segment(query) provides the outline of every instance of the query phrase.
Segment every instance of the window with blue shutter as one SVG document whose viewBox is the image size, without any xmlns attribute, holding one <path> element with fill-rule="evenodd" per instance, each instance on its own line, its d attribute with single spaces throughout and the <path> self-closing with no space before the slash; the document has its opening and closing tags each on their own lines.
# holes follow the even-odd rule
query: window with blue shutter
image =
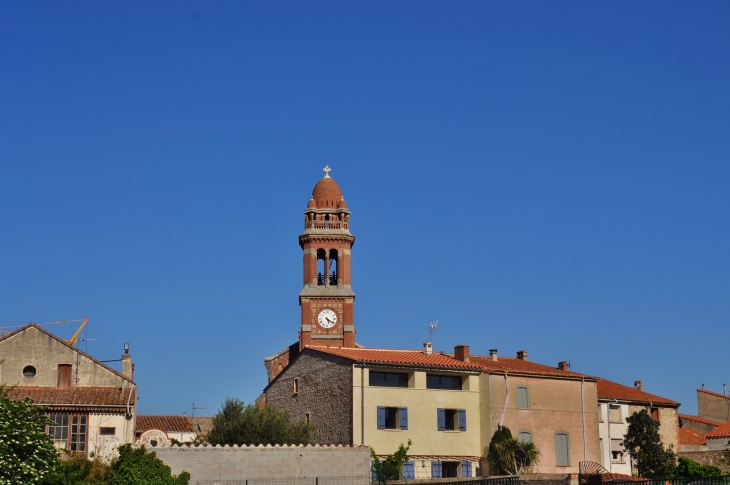
<svg viewBox="0 0 730 485">
<path fill-rule="evenodd" d="M 556 466 L 570 466 L 569 455 L 569 438 L 567 433 L 556 433 Z"/>
<path fill-rule="evenodd" d="M 445 430 L 446 422 L 445 409 L 441 408 L 440 408 L 438 409 L 437 410 L 437 421 L 438 431 L 443 431 Z"/>
<path fill-rule="evenodd" d="M 462 461 L 462 470 L 461 476 L 465 478 L 470 477 L 472 477 L 472 463 L 468 461 L 464 461 L 463 463 Z"/>
<path fill-rule="evenodd" d="M 529 396 L 527 387 L 518 387 L 518 409 L 529 409 Z"/>
<path fill-rule="evenodd" d="M 466 410 L 461 408 L 458 412 L 459 416 L 459 431 L 466 431 Z"/>
<path fill-rule="evenodd" d="M 382 407 L 378 406 L 377 409 L 377 428 L 380 429 L 385 429 L 385 407 Z"/>
<path fill-rule="evenodd" d="M 442 471 L 441 462 L 439 461 L 432 461 L 431 464 L 431 472 L 432 478 L 441 478 L 442 476 Z"/>
<path fill-rule="evenodd" d="M 400 429 L 405 430 L 409 429 L 408 428 L 408 411 L 406 407 L 401 407 L 399 410 Z"/>
<path fill-rule="evenodd" d="M 404 464 L 403 469 L 403 474 L 405 479 L 414 479 L 415 477 L 415 468 L 414 463 L 413 461 L 409 461 Z"/>
</svg>

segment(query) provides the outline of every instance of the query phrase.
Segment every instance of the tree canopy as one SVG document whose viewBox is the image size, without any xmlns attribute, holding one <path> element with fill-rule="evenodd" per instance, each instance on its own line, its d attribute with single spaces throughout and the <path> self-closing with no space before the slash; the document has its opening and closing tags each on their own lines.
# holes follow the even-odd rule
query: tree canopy
<svg viewBox="0 0 730 485">
<path fill-rule="evenodd" d="M 208 435 L 208 441 L 212 444 L 228 445 L 305 444 L 313 444 L 313 426 L 304 420 L 293 422 L 289 413 L 274 406 L 270 405 L 261 408 L 253 404 L 246 405 L 243 401 L 229 397 L 213 419 L 213 426 Z"/>
<path fill-rule="evenodd" d="M 393 454 L 387 455 L 384 460 L 380 461 L 373 447 L 371 450 L 371 458 L 374 460 L 372 465 L 374 474 L 376 476 L 379 483 L 384 484 L 388 480 L 396 480 L 400 479 L 404 464 L 409 460 L 407 454 L 412 443 L 409 439 L 406 447 L 401 443 L 397 451 Z"/>
<path fill-rule="evenodd" d="M 624 438 L 624 445 L 635 464 L 638 475 L 643 478 L 657 478 L 670 477 L 674 475 L 676 463 L 676 455 L 671 446 L 667 450 L 663 447 L 659 434 L 659 422 L 652 419 L 645 408 L 639 412 L 635 413 L 627 418 L 628 428 Z"/>
<path fill-rule="evenodd" d="M 171 467 L 166 465 L 157 457 L 155 452 L 147 452 L 144 446 L 134 448 L 128 444 L 118 447 L 119 457 L 113 465 L 113 485 L 188 485 L 191 475 L 187 472 L 183 472 L 178 476 L 171 475 Z"/>
</svg>

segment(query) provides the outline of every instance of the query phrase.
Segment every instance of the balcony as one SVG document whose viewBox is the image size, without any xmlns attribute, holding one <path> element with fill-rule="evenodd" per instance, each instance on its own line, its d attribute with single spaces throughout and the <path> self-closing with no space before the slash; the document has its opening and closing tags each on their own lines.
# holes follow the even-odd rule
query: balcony
<svg viewBox="0 0 730 485">
<path fill-rule="evenodd" d="M 305 221 L 305 230 L 318 229 L 341 229 L 348 230 L 349 226 L 348 222 L 344 221 Z"/>
</svg>

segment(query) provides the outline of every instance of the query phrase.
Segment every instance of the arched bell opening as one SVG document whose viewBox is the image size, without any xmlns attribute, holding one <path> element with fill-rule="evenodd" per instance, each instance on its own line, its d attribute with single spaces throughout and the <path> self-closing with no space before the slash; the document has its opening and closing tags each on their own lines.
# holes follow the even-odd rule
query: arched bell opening
<svg viewBox="0 0 730 485">
<path fill-rule="evenodd" d="M 339 272 L 338 274 L 339 267 L 338 260 L 338 251 L 333 249 L 329 251 L 329 285 L 336 286 L 338 283 Z"/>
<path fill-rule="evenodd" d="M 317 285 L 326 285 L 327 265 L 327 254 L 326 250 L 322 249 L 317 249 Z"/>
</svg>

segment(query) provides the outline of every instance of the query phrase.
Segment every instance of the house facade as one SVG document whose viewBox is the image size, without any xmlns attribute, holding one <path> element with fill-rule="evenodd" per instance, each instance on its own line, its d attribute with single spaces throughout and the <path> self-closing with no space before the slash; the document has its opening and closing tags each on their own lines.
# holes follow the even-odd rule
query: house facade
<svg viewBox="0 0 730 485">
<path fill-rule="evenodd" d="M 192 422 L 187 416 L 169 415 L 139 415 L 136 420 L 135 433 L 135 443 L 144 445 L 149 447 L 168 446 L 172 444 L 174 440 L 180 443 L 192 442 L 196 439 L 197 434 Z"/>
<path fill-rule="evenodd" d="M 14 399 L 32 398 L 36 405 L 41 405 L 49 409 L 49 418 L 56 423 L 47 429 L 58 448 L 70 450 L 74 454 L 107 459 L 113 457 L 119 444 L 133 443 L 136 411 L 136 386 L 133 381 L 133 366 L 131 356 L 126 351 L 122 358 L 123 373 L 114 370 L 38 325 L 32 323 L 0 338 L 0 386 L 8 387 L 10 397 Z"/>
</svg>

